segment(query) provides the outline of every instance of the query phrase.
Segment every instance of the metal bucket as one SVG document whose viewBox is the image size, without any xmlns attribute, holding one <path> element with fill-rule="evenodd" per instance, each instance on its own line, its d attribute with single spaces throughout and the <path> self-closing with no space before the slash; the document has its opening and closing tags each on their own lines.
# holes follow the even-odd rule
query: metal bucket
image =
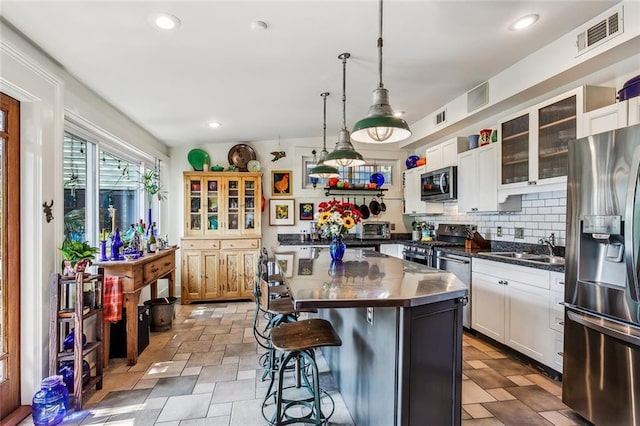
<svg viewBox="0 0 640 426">
<path fill-rule="evenodd" d="M 150 327 L 151 331 L 166 331 L 170 329 L 172 325 L 172 321 L 174 317 L 174 305 L 177 299 L 176 297 L 166 297 L 149 300 L 144 302 L 144 305 L 150 305 Z"/>
</svg>

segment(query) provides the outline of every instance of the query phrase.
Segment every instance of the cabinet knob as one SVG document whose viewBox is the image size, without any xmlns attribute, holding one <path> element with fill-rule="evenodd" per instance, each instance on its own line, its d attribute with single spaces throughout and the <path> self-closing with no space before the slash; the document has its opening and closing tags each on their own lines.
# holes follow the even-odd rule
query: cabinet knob
<svg viewBox="0 0 640 426">
<path fill-rule="evenodd" d="M 557 356 L 558 355 L 563 357 L 564 356 L 564 352 L 557 352 Z"/>
<path fill-rule="evenodd" d="M 564 321 L 559 321 L 558 324 L 562 326 L 564 326 Z"/>
<path fill-rule="evenodd" d="M 565 284 L 564 281 L 558 281 L 558 285 L 564 285 Z"/>
</svg>

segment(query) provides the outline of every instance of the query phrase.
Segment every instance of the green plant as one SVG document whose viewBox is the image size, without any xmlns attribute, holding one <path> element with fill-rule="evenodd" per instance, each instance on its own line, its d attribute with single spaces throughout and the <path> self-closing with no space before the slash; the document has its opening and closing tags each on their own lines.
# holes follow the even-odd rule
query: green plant
<svg viewBox="0 0 640 426">
<path fill-rule="evenodd" d="M 63 260 L 70 261 L 72 268 L 78 262 L 82 260 L 87 260 L 92 261 L 98 250 L 96 247 L 92 247 L 88 242 L 73 241 L 67 238 L 63 242 L 62 247 L 59 248 L 63 256 Z"/>
<path fill-rule="evenodd" d="M 146 192 L 149 197 L 150 202 L 153 195 L 157 196 L 158 200 L 162 200 L 166 198 L 166 193 L 159 184 L 160 177 L 159 170 L 155 168 L 151 169 L 148 169 L 145 173 L 141 175 L 140 184 L 145 193 Z"/>
</svg>

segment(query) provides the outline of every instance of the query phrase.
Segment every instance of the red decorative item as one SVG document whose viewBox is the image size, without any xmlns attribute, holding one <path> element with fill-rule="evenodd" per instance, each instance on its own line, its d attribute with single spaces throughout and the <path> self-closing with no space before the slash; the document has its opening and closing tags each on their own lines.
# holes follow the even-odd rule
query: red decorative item
<svg viewBox="0 0 640 426">
<path fill-rule="evenodd" d="M 264 212 L 266 204 L 266 200 L 263 194 L 261 197 L 261 212 Z"/>
<path fill-rule="evenodd" d="M 328 181 L 328 186 L 331 187 L 336 187 L 337 183 L 339 182 L 339 178 L 329 178 Z"/>
</svg>

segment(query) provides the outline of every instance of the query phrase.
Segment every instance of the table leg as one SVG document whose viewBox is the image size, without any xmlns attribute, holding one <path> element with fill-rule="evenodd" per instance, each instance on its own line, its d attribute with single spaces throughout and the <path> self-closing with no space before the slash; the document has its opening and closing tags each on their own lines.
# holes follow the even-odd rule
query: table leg
<svg viewBox="0 0 640 426">
<path fill-rule="evenodd" d="M 106 367 L 108 366 L 110 357 L 110 341 L 111 323 L 107 321 L 103 321 L 103 366 Z"/>
<path fill-rule="evenodd" d="M 168 274 L 166 278 L 168 279 L 168 290 L 170 298 L 175 296 L 175 286 L 174 288 L 175 283 L 174 278 L 175 280 L 175 269 Z"/>
<path fill-rule="evenodd" d="M 157 281 L 158 280 L 151 282 L 150 286 L 151 300 L 156 299 L 158 298 Z"/>
<path fill-rule="evenodd" d="M 140 296 L 140 290 L 128 293 L 124 293 L 124 305 L 127 313 L 126 320 L 127 342 L 126 340 L 127 358 L 127 364 L 131 366 L 137 364 L 138 352 L 138 307 Z"/>
</svg>

